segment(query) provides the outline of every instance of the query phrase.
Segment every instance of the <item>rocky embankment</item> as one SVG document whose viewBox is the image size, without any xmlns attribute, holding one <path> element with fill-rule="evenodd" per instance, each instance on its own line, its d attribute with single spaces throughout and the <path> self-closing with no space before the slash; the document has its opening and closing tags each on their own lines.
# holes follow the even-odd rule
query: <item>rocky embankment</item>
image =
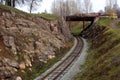
<svg viewBox="0 0 120 80">
<path fill-rule="evenodd" d="M 111 26 L 109 26 L 109 19 L 101 19 L 98 21 L 99 22 L 95 24 L 85 31 L 83 32 L 84 36 L 88 39 L 89 43 L 90 43 L 88 53 L 89 53 L 87 61 L 83 66 L 83 70 L 84 69 L 80 74 L 79 73 L 76 79 L 74 80 L 120 80 L 120 74 L 119 76 L 120 72 L 120 33 L 119 29 L 114 28 Z"/>
<path fill-rule="evenodd" d="M 18 11 L 19 10 L 12 10 L 12 8 L 9 9 L 3 8 L 0 5 L 0 80 L 22 80 L 22 77 L 18 74 L 20 73 L 24 73 L 26 68 L 30 71 L 32 71 L 31 67 L 35 66 L 34 65 L 47 62 L 47 60 L 54 58 L 56 53 L 62 48 L 66 48 L 65 43 L 70 40 L 71 36 L 69 30 L 66 26 L 66 24 L 64 20 L 54 20 L 52 21 L 43 19 L 43 18 L 35 16 L 32 16 L 26 13 Z"/>
</svg>

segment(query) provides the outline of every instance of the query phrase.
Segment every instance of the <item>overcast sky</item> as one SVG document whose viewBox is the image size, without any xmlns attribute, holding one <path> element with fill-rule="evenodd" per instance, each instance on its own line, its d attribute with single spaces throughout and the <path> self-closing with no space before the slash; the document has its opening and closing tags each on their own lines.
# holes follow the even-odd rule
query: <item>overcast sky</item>
<svg viewBox="0 0 120 80">
<path fill-rule="evenodd" d="M 55 0 L 43 0 L 43 3 L 42 1 L 41 6 L 39 6 L 37 11 L 34 12 L 38 13 L 39 12 L 40 13 L 45 11 L 46 9 L 48 13 L 49 12 L 50 14 L 51 10 L 51 8 L 52 2 Z M 93 12 L 96 12 L 100 10 L 104 10 L 105 4 L 106 4 L 106 0 L 91 0 L 92 4 Z M 18 8 L 27 12 L 28 12 L 28 10 L 26 6 L 21 6 L 23 7 L 18 7 Z M 118 0 L 118 4 L 120 7 L 120 0 Z"/>
</svg>

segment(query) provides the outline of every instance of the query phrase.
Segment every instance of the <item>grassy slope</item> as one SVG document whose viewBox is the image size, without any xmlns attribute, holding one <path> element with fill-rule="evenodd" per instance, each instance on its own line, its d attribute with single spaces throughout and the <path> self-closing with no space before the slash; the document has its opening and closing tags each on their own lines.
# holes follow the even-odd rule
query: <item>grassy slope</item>
<svg viewBox="0 0 120 80">
<path fill-rule="evenodd" d="M 23 14 L 23 13 L 26 14 L 28 14 L 24 12 L 15 8 L 14 8 L 0 4 L 0 8 L 5 11 L 10 11 L 8 12 L 12 11 L 16 13 Z"/>
<path fill-rule="evenodd" d="M 71 22 L 71 33 L 75 35 L 79 35 L 83 29 L 83 22 L 79 21 L 81 22 Z M 85 22 L 85 26 L 88 26 L 90 23 L 89 22 Z"/>
<path fill-rule="evenodd" d="M 25 17 L 23 16 L 30 17 L 39 17 L 43 18 L 47 20 L 54 20 L 58 19 L 58 16 L 51 14 L 46 14 L 48 13 L 44 14 L 46 13 L 38 14 L 30 14 L 22 11 L 15 8 L 9 7 L 10 6 L 5 6 L 1 4 L 0 3 L 0 8 L 5 11 L 10 12 L 15 12 L 16 14 L 16 16 Z"/>
<path fill-rule="evenodd" d="M 110 27 L 109 24 L 114 21 L 112 20 L 114 19 L 109 19 L 103 18 L 99 21 L 99 25 L 102 26 Z"/>
<path fill-rule="evenodd" d="M 58 19 L 58 16 L 56 15 L 43 13 L 41 14 L 30 14 L 37 17 L 41 17 L 48 20 L 54 20 Z"/>
<path fill-rule="evenodd" d="M 120 27 L 120 22 L 118 22 L 117 26 Z"/>
<path fill-rule="evenodd" d="M 82 30 L 83 29 L 82 24 L 81 22 L 71 22 L 71 33 L 76 35 L 80 34 L 80 33 Z"/>
<path fill-rule="evenodd" d="M 93 49 L 89 49 L 88 51 L 89 55 L 87 60 L 85 64 L 82 67 L 86 68 L 83 72 L 78 74 L 75 80 L 120 80 L 120 74 L 119 76 L 120 72 L 120 30 L 114 28 L 114 29 L 107 25 L 113 20 L 105 19 L 103 19 L 99 21 L 98 25 L 105 26 L 106 29 L 103 32 L 100 37 L 100 39 L 96 39 L 97 44 L 94 44 L 94 48 Z M 88 41 L 91 43 L 90 40 Z M 89 45 L 91 46 L 91 44 Z"/>
</svg>

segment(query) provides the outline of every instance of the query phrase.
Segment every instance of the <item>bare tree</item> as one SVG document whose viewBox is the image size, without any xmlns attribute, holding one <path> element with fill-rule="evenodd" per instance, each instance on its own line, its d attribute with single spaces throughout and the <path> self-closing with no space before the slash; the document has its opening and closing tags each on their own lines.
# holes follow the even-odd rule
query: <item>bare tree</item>
<svg viewBox="0 0 120 80">
<path fill-rule="evenodd" d="M 120 17 L 120 8 L 118 8 L 117 13 L 119 19 Z"/>
<path fill-rule="evenodd" d="M 41 4 L 39 3 L 43 0 L 29 0 L 29 4 L 28 2 L 29 6 L 29 11 L 31 14 L 33 10 L 36 10 L 37 6 Z"/>
<path fill-rule="evenodd" d="M 30 13 L 31 13 L 33 8 L 33 4 L 35 0 L 31 0 L 30 7 Z"/>
<path fill-rule="evenodd" d="M 4 0 L 0 0 L 0 4 L 1 2 L 3 5 Z"/>
<path fill-rule="evenodd" d="M 52 8 L 52 12 L 55 14 L 56 14 L 60 16 L 64 16 L 76 14 L 79 14 L 80 12 L 77 2 L 73 0 L 55 0 L 57 1 L 54 0 Z"/>
<path fill-rule="evenodd" d="M 81 0 L 76 0 L 77 6 L 77 7 L 82 14 L 82 4 Z"/>
<path fill-rule="evenodd" d="M 84 0 L 84 12 L 88 14 L 89 13 L 92 11 L 92 4 L 90 0 Z"/>
<path fill-rule="evenodd" d="M 120 6 L 119 8 L 118 4 L 117 0 L 116 0 L 114 5 L 113 8 L 115 11 L 118 17 L 120 18 Z"/>
<path fill-rule="evenodd" d="M 5 5 L 12 6 L 10 7 L 15 7 L 15 1 L 17 0 L 5 0 Z"/>
<path fill-rule="evenodd" d="M 57 14 L 60 15 L 59 11 L 60 13 L 60 9 L 58 8 L 60 8 L 58 3 L 60 3 L 58 1 L 54 0 L 54 2 L 52 4 L 51 10 L 53 14 Z M 59 9 L 59 10 L 58 11 L 58 9 Z"/>
<path fill-rule="evenodd" d="M 106 4 L 105 9 L 106 14 L 111 14 L 116 13 L 117 8 L 118 4 L 117 6 L 117 0 L 106 0 Z"/>
<path fill-rule="evenodd" d="M 52 13 L 55 14 L 60 15 L 58 16 L 63 16 L 63 11 L 65 7 L 65 5 L 63 1 L 64 0 L 55 0 L 57 1 L 54 0 L 52 8 Z"/>
<path fill-rule="evenodd" d="M 15 7 L 16 5 L 17 4 L 24 3 L 24 0 L 0 0 L 1 3 L 8 6 Z"/>
<path fill-rule="evenodd" d="M 24 3 L 29 6 L 29 8 L 30 14 L 34 9 L 35 11 L 38 6 L 39 4 L 40 6 L 40 2 L 43 0 L 0 0 L 0 4 L 1 3 L 5 5 L 12 6 L 10 7 L 15 7 L 17 3 L 18 4 L 24 4 Z"/>
<path fill-rule="evenodd" d="M 70 13 L 70 15 L 75 14 L 79 14 L 80 12 L 80 11 L 77 5 L 78 5 L 77 2 L 72 0 L 73 1 L 69 1 Z"/>
<path fill-rule="evenodd" d="M 106 6 L 109 6 L 110 9 L 113 9 L 114 4 L 118 1 L 116 0 L 106 0 Z"/>
</svg>

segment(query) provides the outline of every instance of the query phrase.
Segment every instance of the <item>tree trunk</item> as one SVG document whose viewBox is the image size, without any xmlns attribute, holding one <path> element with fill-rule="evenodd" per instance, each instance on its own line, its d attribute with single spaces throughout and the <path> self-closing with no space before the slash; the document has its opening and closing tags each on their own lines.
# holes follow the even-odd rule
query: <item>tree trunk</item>
<svg viewBox="0 0 120 80">
<path fill-rule="evenodd" d="M 4 4 L 3 3 L 3 0 L 1 0 L 0 3 Z"/>
<path fill-rule="evenodd" d="M 13 0 L 13 7 L 15 7 L 15 0 Z"/>
<path fill-rule="evenodd" d="M 5 3 L 5 5 L 12 6 L 10 7 L 15 7 L 15 1 L 17 0 L 6 0 Z"/>
<path fill-rule="evenodd" d="M 11 6 L 11 0 L 6 0 L 5 3 L 5 5 Z"/>
<path fill-rule="evenodd" d="M 34 0 L 32 0 L 31 4 L 30 5 L 30 14 L 32 12 L 33 4 Z"/>
</svg>

